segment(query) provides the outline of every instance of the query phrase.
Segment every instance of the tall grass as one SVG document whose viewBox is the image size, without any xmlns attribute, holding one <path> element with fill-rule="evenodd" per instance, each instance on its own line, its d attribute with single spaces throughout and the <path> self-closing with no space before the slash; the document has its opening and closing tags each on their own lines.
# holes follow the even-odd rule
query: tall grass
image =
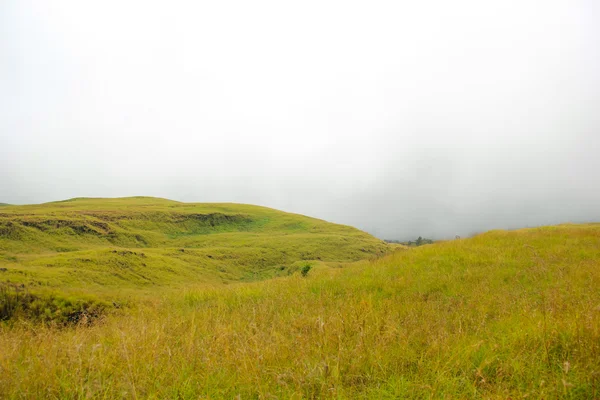
<svg viewBox="0 0 600 400">
<path fill-rule="evenodd" d="M 497 231 L 471 238 L 401 251 L 381 259 L 335 268 L 317 265 L 303 278 L 301 274 L 260 282 L 166 290 L 140 299 L 138 305 L 93 325 L 61 328 L 23 322 L 0 328 L 0 398 L 454 398 L 555 398 L 588 399 L 600 397 L 600 227 L 596 225 L 573 225 L 507 232 Z"/>
</svg>

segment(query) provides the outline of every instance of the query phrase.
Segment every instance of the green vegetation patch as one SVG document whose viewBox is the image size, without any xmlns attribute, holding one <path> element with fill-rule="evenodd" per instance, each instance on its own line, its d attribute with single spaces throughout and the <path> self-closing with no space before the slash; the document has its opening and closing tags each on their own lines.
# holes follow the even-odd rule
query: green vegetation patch
<svg viewBox="0 0 600 400">
<path fill-rule="evenodd" d="M 0 267 L 9 271 L 0 275 L 0 280 L 54 288 L 58 290 L 78 288 L 94 292 L 106 290 L 133 289 L 197 283 L 225 283 L 260 280 L 289 274 L 290 270 L 281 270 L 280 265 L 292 265 L 297 261 L 316 261 L 343 262 L 370 258 L 391 252 L 391 247 L 379 240 L 354 228 L 303 216 L 251 205 L 217 203 L 205 204 L 191 204 L 146 197 L 117 199 L 97 199 L 81 198 L 38 205 L 6 207 L 0 214 Z"/>
<path fill-rule="evenodd" d="M 153 287 L 145 293 L 140 290 L 124 293 L 138 304 L 107 315 L 98 325 L 66 327 L 0 324 L 0 398 L 203 398 L 460 399 L 522 399 L 595 399 L 600 395 L 600 240 L 600 225 L 590 225 L 566 225 L 514 231 L 494 231 L 468 239 L 441 242 L 400 251 L 374 259 L 345 263 L 301 259 L 277 266 L 287 273 L 274 279 L 253 282 L 195 283 Z M 208 249 L 165 249 L 188 258 L 187 251 L 201 253 Z M 123 255 L 133 260 L 150 252 L 143 248 Z M 226 261 L 227 251 L 207 253 Z M 110 252 L 106 257 L 121 256 Z"/>
<path fill-rule="evenodd" d="M 65 296 L 64 294 L 48 292 L 32 292 L 24 284 L 0 283 L 0 321 L 17 320 L 24 320 L 49 324 L 56 326 L 63 326 L 77 324 L 91 324 L 104 315 L 108 309 L 113 308 L 108 302 L 99 300 L 90 295 L 76 296 Z"/>
</svg>

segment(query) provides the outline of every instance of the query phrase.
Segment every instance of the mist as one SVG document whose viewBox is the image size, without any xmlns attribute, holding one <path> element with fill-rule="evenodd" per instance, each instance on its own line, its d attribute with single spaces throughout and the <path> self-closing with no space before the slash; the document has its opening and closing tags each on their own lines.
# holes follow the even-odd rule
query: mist
<svg viewBox="0 0 600 400">
<path fill-rule="evenodd" d="M 403 240 L 421 236 L 439 239 L 485 231 L 570 222 L 600 222 L 600 7 L 596 1 L 426 1 L 422 2 L 276 1 L 164 2 L 142 1 L 9 1 L 0 2 L 0 203 L 27 204 L 81 197 L 157 196 L 187 202 L 238 202 L 262 205 L 356 226 L 382 238 Z"/>
</svg>

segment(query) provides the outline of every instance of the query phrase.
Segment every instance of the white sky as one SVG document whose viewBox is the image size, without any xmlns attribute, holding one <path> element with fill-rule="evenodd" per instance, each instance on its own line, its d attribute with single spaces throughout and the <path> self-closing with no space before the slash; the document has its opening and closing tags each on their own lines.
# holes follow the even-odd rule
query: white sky
<svg viewBox="0 0 600 400">
<path fill-rule="evenodd" d="M 260 204 L 354 225 L 386 238 L 445 237 L 495 228 L 506 228 L 572 221 L 600 221 L 600 3 L 594 0 L 532 1 L 280 1 L 45 1 L 6 0 L 0 2 L 0 203 L 35 203 L 82 196 L 152 195 L 185 201 L 228 201 Z"/>
</svg>

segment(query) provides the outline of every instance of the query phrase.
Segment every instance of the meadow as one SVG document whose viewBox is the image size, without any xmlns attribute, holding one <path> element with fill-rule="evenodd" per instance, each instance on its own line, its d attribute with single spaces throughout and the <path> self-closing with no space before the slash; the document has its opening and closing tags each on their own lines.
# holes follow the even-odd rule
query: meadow
<svg viewBox="0 0 600 400">
<path fill-rule="evenodd" d="M 2 281 L 23 286 L 38 296 L 64 296 L 107 303 L 96 316 L 85 314 L 74 322 L 61 318 L 59 306 L 46 318 L 22 312 L 0 323 L 0 398 L 155 398 L 207 399 L 396 398 L 543 398 L 592 399 L 600 396 L 600 224 L 564 225 L 508 231 L 493 231 L 472 237 L 410 248 L 392 247 L 356 229 L 254 206 L 224 205 L 195 205 L 143 198 L 103 201 L 100 214 L 98 200 L 82 200 L 38 206 L 4 207 L 0 213 Z M 180 223 L 177 215 L 184 214 L 237 215 L 241 219 L 208 228 L 196 221 Z M 112 211 L 134 216 L 110 220 L 97 216 Z M 104 234 L 85 233 L 82 222 L 90 229 L 102 229 Z M 145 269 L 134 259 L 145 253 Z M 96 227 L 97 221 L 108 223 L 109 227 Z M 62 220 L 76 221 L 64 228 Z"/>
<path fill-rule="evenodd" d="M 113 199 L 78 199 L 28 206 L 4 206 L 0 212 L 0 281 L 0 296 L 10 297 L 15 304 L 0 309 L 0 319 L 8 313 L 25 314 L 30 318 L 48 321 L 78 319 L 77 310 L 84 308 L 94 315 L 109 308 L 114 304 L 129 304 L 145 294 L 153 295 L 158 291 L 170 287 L 179 288 L 190 283 L 219 284 L 254 281 L 292 274 L 301 269 L 324 263 L 348 262 L 378 256 L 391 251 L 391 247 L 382 241 L 354 228 L 262 207 L 237 204 L 193 204 L 146 197 Z"/>
</svg>

